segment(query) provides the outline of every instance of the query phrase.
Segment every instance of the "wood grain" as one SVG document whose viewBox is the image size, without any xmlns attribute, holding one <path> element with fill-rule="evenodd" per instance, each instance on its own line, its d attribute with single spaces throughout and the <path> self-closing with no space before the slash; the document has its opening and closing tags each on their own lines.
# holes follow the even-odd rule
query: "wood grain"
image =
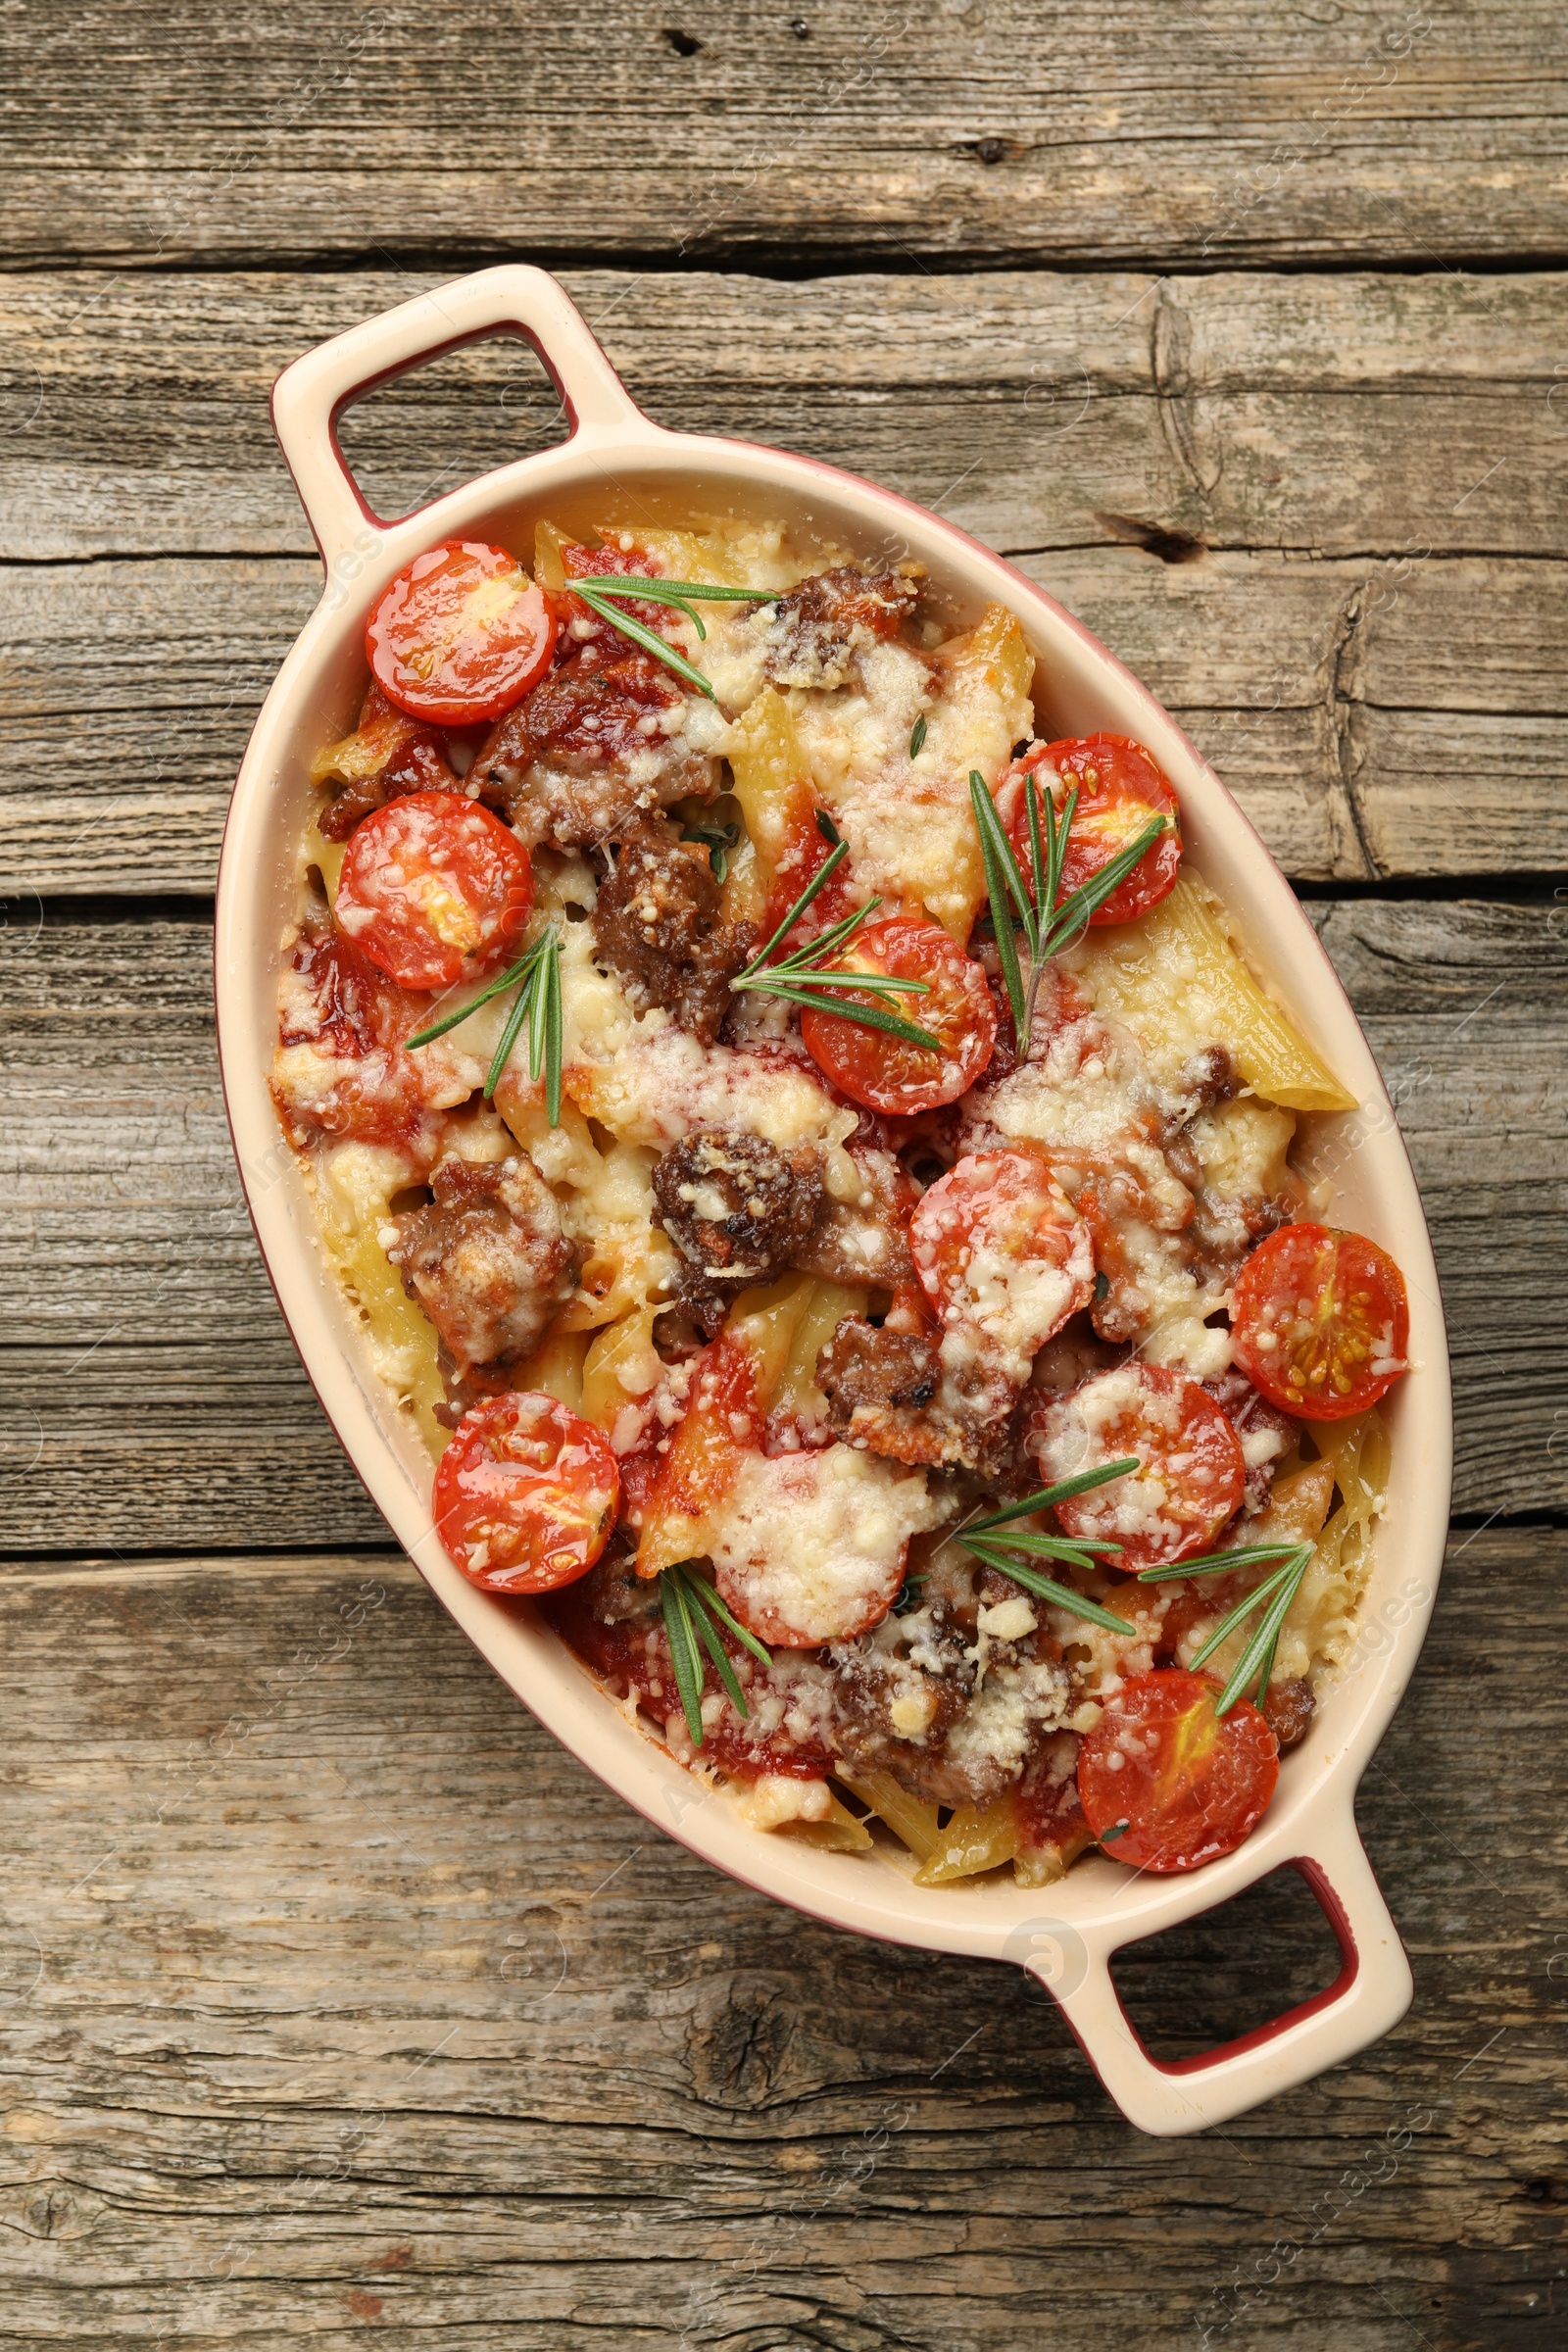
<svg viewBox="0 0 1568 2352">
<path fill-rule="evenodd" d="M 8 1371 L 0 1411 L 10 1480 L 0 1492 L 0 1552 L 376 1542 L 382 1534 L 298 1369 L 257 1256 L 235 1176 L 213 1054 L 207 927 L 164 920 L 55 922 L 0 938 L 0 1016 L 10 1041 L 6 1156 L 0 1180 L 0 1268 Z M 1399 1106 L 1438 1250 L 1456 1367 L 1459 1432 L 1458 1509 L 1475 1513 L 1568 1504 L 1568 1453 L 1543 1440 L 1568 1399 L 1558 1336 L 1565 1280 L 1563 1055 L 1568 1044 L 1568 940 L 1551 901 L 1513 906 L 1367 901 L 1314 907 Z"/>
<path fill-rule="evenodd" d="M 9 121 L 5 247 L 14 264 L 90 255 L 137 267 L 365 254 L 719 256 L 788 268 L 869 253 L 952 265 L 964 257 L 1180 261 L 1509 256 L 1568 250 L 1558 157 L 1563 92 L 1551 19 L 1493 0 L 1450 6 L 1273 13 L 1220 0 L 1174 12 L 1152 0 L 1038 8 L 1028 0 L 957 0 L 926 9 L 819 0 L 796 19 L 755 0 L 695 0 L 670 27 L 621 0 L 591 0 L 553 16 L 518 17 L 461 0 L 410 23 L 399 11 L 297 0 L 235 24 L 184 0 L 159 10 L 109 0 L 62 14 L 35 0 L 7 12 L 5 80 L 23 94 Z"/>
<path fill-rule="evenodd" d="M 851 275 L 803 282 L 607 270 L 562 273 L 633 393 L 663 425 L 777 443 L 843 465 L 940 511 L 1007 552 L 1104 544 L 1106 513 L 1199 537 L 1206 547 L 1378 558 L 1416 546 L 1444 554 L 1560 556 L 1568 406 L 1558 375 L 1568 285 L 1564 272 L 1304 275 L 1020 271 Z M 0 277 L 12 474 L 0 554 L 15 561 L 127 554 L 312 554 L 312 543 L 270 433 L 266 396 L 277 371 L 316 343 L 442 282 L 440 270 L 272 273 L 250 270 L 165 277 L 73 270 Z M 346 414 L 345 443 L 377 511 L 391 515 L 560 435 L 558 405 L 532 354 L 514 340 L 469 346 L 377 392 Z"/>
<path fill-rule="evenodd" d="M 1159 696 L 1215 764 L 1286 870 L 1300 880 L 1343 880 L 1568 868 L 1568 564 L 1471 558 L 1396 564 L 1225 552 L 1174 565 L 1132 546 L 1113 545 L 1021 558 L 1022 567 L 1087 622 Z M 229 791 L 255 711 L 317 595 L 318 567 L 298 561 L 188 559 L 0 567 L 0 612 L 11 648 L 0 689 L 0 886 L 11 895 L 211 891 Z M 1508 783 L 1475 822 L 1476 776 L 1502 770 Z"/>
<path fill-rule="evenodd" d="M 936 6 L 484 7 L 15 0 L 0 16 L 7 132 L 0 158 L 0 891 L 6 1114 L 0 1145 L 0 1752 L 9 1831 L 0 1923 L 0 2352 L 345 2352 L 374 2335 L 400 2352 L 1035 2352 L 1186 2342 L 1244 2352 L 1552 2352 L 1561 2334 L 1564 2161 L 1556 2079 L 1568 1934 L 1555 1776 L 1566 1536 L 1531 1520 L 1565 1507 L 1563 936 L 1568 215 L 1560 25 L 1518 0 L 1257 11 L 1237 0 L 937 0 Z M 1298 879 L 1396 889 L 1313 907 L 1396 1090 L 1438 1241 L 1458 1374 L 1461 1509 L 1499 1523 L 1458 1533 L 1421 1669 L 1361 1790 L 1360 1818 L 1416 1965 L 1416 2008 L 1375 2051 L 1202 2140 L 1161 2146 L 1119 2123 L 1048 2004 L 1008 1971 L 858 1942 L 769 1905 L 647 1830 L 545 1737 L 432 1604 L 344 1464 L 278 1321 L 234 1184 L 212 1054 L 204 911 L 225 797 L 253 712 L 316 594 L 310 541 L 266 422 L 270 378 L 311 344 L 479 262 L 558 263 L 636 395 L 663 423 L 792 446 L 901 489 L 1022 561 L 1175 709 Z M 393 514 L 557 436 L 561 419 L 530 353 L 497 344 L 423 369 L 348 414 L 344 441 L 376 506 Z M 1117 1965 L 1136 2021 L 1165 2056 L 1246 2030 L 1335 1972 L 1316 1909 L 1291 1875 Z M 1490 876 L 1494 902 L 1421 896 L 1422 876 Z"/>
<path fill-rule="evenodd" d="M 1495 1532 L 1458 1540 L 1415 1684 L 1362 1788 L 1361 1823 L 1415 1963 L 1416 2007 L 1377 2048 L 1271 2106 L 1175 2149 L 1123 2129 L 1049 2003 L 1017 1972 L 847 1937 L 723 1879 L 633 1816 L 538 1730 L 395 1557 L 206 1558 L 11 1571 L 2 1579 L 9 1854 L 0 1965 L 7 2020 L 0 2165 L 0 2345 L 309 2344 L 585 2345 L 1007 2352 L 1089 2339 L 1127 2352 L 1209 2327 L 1225 2346 L 1534 2352 L 1551 2341 L 1561 2133 L 1539 2089 L 1560 2005 L 1559 1808 L 1531 1774 L 1494 1803 L 1496 1742 L 1544 1744 L 1562 1730 L 1562 1684 L 1539 1631 L 1559 1605 L 1568 1539 Z M 1336 1961 L 1289 1873 L 1226 1910 L 1121 1957 L 1123 1996 L 1159 2048 L 1191 2055 L 1330 1979 Z"/>
<path fill-rule="evenodd" d="M 1553 397 L 1568 279 L 1217 278 L 878 277 L 797 285 L 592 272 L 572 282 L 634 388 L 662 420 L 783 441 L 934 504 L 1018 559 L 1143 674 L 1220 766 L 1289 872 L 1308 880 L 1558 868 L 1568 862 L 1561 781 L 1568 722 L 1562 541 L 1567 445 Z M 183 278 L 173 307 L 150 280 L 59 276 L 0 281 L 4 326 L 38 368 L 0 543 L 5 663 L 0 673 L 0 889 L 65 891 L 210 889 L 224 806 L 252 715 L 315 596 L 308 534 L 267 425 L 266 387 L 289 356 L 403 291 L 393 278 L 250 276 Z M 346 440 L 373 497 L 391 513 L 538 443 L 555 409 L 532 356 L 501 344 L 459 355 L 366 403 Z M 1503 767 L 1509 780 L 1483 828 L 1463 822 L 1472 776 Z"/>
</svg>

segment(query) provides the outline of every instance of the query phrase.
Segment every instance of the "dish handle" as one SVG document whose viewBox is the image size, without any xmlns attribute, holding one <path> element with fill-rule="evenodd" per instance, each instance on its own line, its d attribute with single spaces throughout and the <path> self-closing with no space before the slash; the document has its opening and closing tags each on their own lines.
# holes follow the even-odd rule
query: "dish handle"
<svg viewBox="0 0 1568 2352">
<path fill-rule="evenodd" d="M 294 362 L 275 381 L 271 397 L 272 424 L 328 573 L 328 591 L 346 588 L 393 523 L 375 515 L 359 489 L 337 438 L 337 419 L 348 403 L 379 384 L 468 342 L 502 331 L 514 332 L 531 345 L 557 388 L 575 438 L 617 435 L 633 425 L 643 437 L 658 431 L 629 396 L 582 316 L 556 278 L 533 267 L 507 264 L 453 281 L 344 332 Z"/>
<path fill-rule="evenodd" d="M 1293 1857 L 1287 1864 L 1302 1874 L 1335 1932 L 1344 1961 L 1340 1975 L 1326 1990 L 1236 2040 L 1176 2063 L 1153 2059 L 1127 2017 L 1109 1972 L 1109 1957 L 1119 1944 L 1108 1940 L 1098 1950 L 1063 1923 L 1045 1923 L 1033 1932 L 1034 1948 L 1015 1952 L 1058 2001 L 1069 2027 L 1108 2093 L 1130 2122 L 1151 2135 L 1175 2136 L 1218 2125 L 1362 2050 L 1395 2027 L 1409 2006 L 1414 1988 L 1408 1959 L 1351 1817 L 1348 1816 L 1330 1834 L 1313 1839 L 1317 1853 Z"/>
</svg>

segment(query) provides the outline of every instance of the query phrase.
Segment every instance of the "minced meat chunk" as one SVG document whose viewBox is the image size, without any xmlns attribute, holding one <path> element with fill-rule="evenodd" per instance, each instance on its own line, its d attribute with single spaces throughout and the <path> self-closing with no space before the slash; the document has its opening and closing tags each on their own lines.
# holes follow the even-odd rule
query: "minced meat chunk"
<svg viewBox="0 0 1568 2352">
<path fill-rule="evenodd" d="M 518 1155 L 498 1163 L 475 1163 L 449 1156 L 431 1171 L 432 1203 L 396 1218 L 397 1237 L 386 1252 L 433 1322 L 460 1377 L 475 1366 L 518 1363 L 535 1351 L 574 1282 L 575 1267 L 555 1198 L 528 1159 Z"/>
<path fill-rule="evenodd" d="M 670 1236 L 683 1263 L 677 1302 L 708 1334 L 717 1330 L 741 1287 L 769 1279 L 788 1267 L 814 1228 L 823 1199 L 816 1155 L 806 1150 L 787 1157 L 765 1139 L 746 1134 L 712 1133 L 689 1137 L 663 1155 L 652 1171 L 658 1221 Z"/>
<path fill-rule="evenodd" d="M 639 813 L 695 794 L 710 799 L 715 790 L 715 761 L 693 749 L 681 730 L 685 699 L 667 667 L 617 640 L 620 651 L 593 646 L 554 669 L 492 729 L 470 768 L 468 782 L 488 805 L 499 808 L 528 846 L 584 847 L 614 839 Z"/>
<path fill-rule="evenodd" d="M 852 564 L 808 577 L 773 604 L 762 609 L 756 625 L 764 640 L 764 673 L 778 685 L 834 690 L 850 682 L 857 654 L 897 636 L 918 598 L 916 581 L 896 572 L 872 577 Z"/>
<path fill-rule="evenodd" d="M 708 850 L 701 843 L 681 841 L 670 819 L 647 814 L 621 833 L 610 871 L 599 891 L 592 922 L 596 957 L 621 980 L 634 1010 L 668 1009 L 678 1025 L 708 1044 L 714 1042 L 730 1001 L 729 980 L 745 961 L 750 940 L 737 938 L 722 921 L 720 894 Z"/>
<path fill-rule="evenodd" d="M 439 728 L 415 720 L 394 707 L 373 680 L 363 702 L 355 733 L 327 747 L 311 764 L 312 781 L 328 785 L 335 795 L 318 816 L 318 830 L 328 840 L 345 842 L 363 818 L 397 796 L 425 791 L 461 792 L 464 787 L 449 761 L 447 738 Z"/>
<path fill-rule="evenodd" d="M 830 1423 L 837 1434 L 864 1449 L 912 1466 L 994 1469 L 1007 1442 L 1008 1424 L 968 1406 L 945 1372 L 936 1331 L 897 1329 L 853 1316 L 843 1319 L 817 1357 L 816 1382 L 828 1398 Z"/>
<path fill-rule="evenodd" d="M 1306 1737 L 1315 1713 L 1315 1701 L 1310 1685 L 1304 1678 L 1287 1678 L 1271 1682 L 1265 1694 L 1262 1711 L 1277 1739 L 1282 1753 L 1296 1746 Z"/>
<path fill-rule="evenodd" d="M 866 1287 L 895 1291 L 915 1280 L 908 1243 L 909 1220 L 921 1193 L 893 1152 L 854 1141 L 846 1148 L 861 1181 L 858 1198 L 847 1202 L 827 1194 L 814 1233 L 791 1261 L 798 1269 L 852 1288 Z"/>
</svg>

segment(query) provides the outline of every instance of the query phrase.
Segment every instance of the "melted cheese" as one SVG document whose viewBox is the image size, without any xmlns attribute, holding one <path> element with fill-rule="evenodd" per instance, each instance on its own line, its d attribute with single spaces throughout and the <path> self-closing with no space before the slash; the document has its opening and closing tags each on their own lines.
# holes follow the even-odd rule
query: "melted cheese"
<svg viewBox="0 0 1568 2352">
<path fill-rule="evenodd" d="M 744 1597 L 752 1621 L 771 1620 L 804 1646 L 837 1640 L 887 1608 L 899 1587 L 908 1538 L 941 1522 L 945 1507 L 928 1494 L 925 1475 L 837 1444 L 816 1452 L 745 1456 L 726 1500 L 712 1515 L 711 1553 L 715 1567 Z"/>
</svg>

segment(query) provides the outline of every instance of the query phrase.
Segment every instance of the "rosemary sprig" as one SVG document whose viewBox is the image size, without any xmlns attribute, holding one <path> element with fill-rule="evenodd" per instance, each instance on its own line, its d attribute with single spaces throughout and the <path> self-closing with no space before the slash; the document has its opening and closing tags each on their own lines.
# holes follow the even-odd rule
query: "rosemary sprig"
<svg viewBox="0 0 1568 2352">
<path fill-rule="evenodd" d="M 1046 963 L 1070 944 L 1164 832 L 1171 821 L 1164 815 L 1153 816 L 1140 833 L 1057 906 L 1069 836 L 1079 794 L 1073 786 L 1059 815 L 1049 791 L 1043 801 L 1033 771 L 1025 777 L 1025 798 L 1035 888 L 1032 892 L 981 773 L 971 769 L 970 786 L 1000 959 L 1012 1013 L 1019 1056 L 1027 1059 L 1036 999 Z M 1021 927 L 1028 950 L 1029 969 L 1025 980 L 1014 936 Z"/>
<path fill-rule="evenodd" d="M 741 1626 L 706 1579 L 694 1573 L 694 1562 L 682 1561 L 664 1569 L 660 1576 L 660 1596 L 677 1689 L 693 1744 L 701 1747 L 706 1735 L 701 1712 L 704 1676 L 698 1642 L 710 1657 L 724 1689 L 743 1720 L 748 1714 L 744 1694 L 717 1629 L 722 1626 L 766 1666 L 773 1664 L 770 1652 L 749 1630 Z"/>
<path fill-rule="evenodd" d="M 559 931 L 551 924 L 516 972 L 523 984 L 504 1027 L 482 1090 L 486 1099 L 492 1098 L 525 1024 L 529 1034 L 529 1077 L 535 1082 L 544 1071 L 549 1124 L 554 1129 L 561 1121 L 564 1034 Z"/>
<path fill-rule="evenodd" d="M 612 600 L 620 598 L 635 602 L 657 602 L 678 608 L 693 624 L 700 639 L 706 641 L 707 631 L 693 601 L 776 603 L 781 591 L 766 591 L 613 573 L 606 575 L 588 574 L 566 580 L 566 587 L 599 617 L 660 660 L 709 699 L 716 702 L 716 693 L 704 675 L 665 640 L 630 614 L 615 612 Z"/>
<path fill-rule="evenodd" d="M 1021 1562 L 1011 1554 L 1021 1552 L 1086 1571 L 1097 1566 L 1096 1554 L 1120 1552 L 1124 1546 L 1112 1541 L 1076 1540 L 1014 1527 L 1014 1522 L 1141 1468 L 1139 1457 L 1126 1457 L 1062 1480 L 983 1518 L 967 1521 L 956 1531 L 956 1540 L 975 1556 L 1020 1586 L 1026 1592 L 1104 1629 L 1126 1635 L 1130 1621 Z"/>
<path fill-rule="evenodd" d="M 908 747 L 908 756 L 911 760 L 917 758 L 925 743 L 928 730 L 926 715 L 922 712 L 916 719 L 911 730 Z"/>
<path fill-rule="evenodd" d="M 1139 1572 L 1141 1582 L 1159 1582 L 1191 1575 L 1219 1574 L 1238 1566 L 1274 1563 L 1273 1570 L 1229 1612 L 1190 1661 L 1194 1671 L 1201 1667 L 1256 1608 L 1264 1611 L 1214 1706 L 1217 1717 L 1227 1714 L 1256 1678 L 1255 1702 L 1262 1706 L 1272 1673 L 1281 1629 L 1314 1553 L 1315 1545 L 1309 1543 L 1252 1544 L 1184 1562 Z"/>
<path fill-rule="evenodd" d="M 404 1040 L 405 1050 L 419 1049 L 448 1032 L 468 1018 L 470 1014 L 515 984 L 525 975 L 531 958 L 530 954 L 490 982 L 487 986 L 457 1008 Z"/>
<path fill-rule="evenodd" d="M 857 1024 L 874 1028 L 929 1051 L 943 1052 L 941 1041 L 928 1030 L 842 994 L 846 984 L 874 998 L 928 993 L 927 982 L 889 974 L 849 972 L 828 963 L 882 902 L 877 896 L 776 963 L 767 961 L 850 853 L 841 839 L 759 954 L 729 984 L 732 992 L 753 991 L 773 995 L 787 1002 L 831 1012 Z"/>
</svg>

